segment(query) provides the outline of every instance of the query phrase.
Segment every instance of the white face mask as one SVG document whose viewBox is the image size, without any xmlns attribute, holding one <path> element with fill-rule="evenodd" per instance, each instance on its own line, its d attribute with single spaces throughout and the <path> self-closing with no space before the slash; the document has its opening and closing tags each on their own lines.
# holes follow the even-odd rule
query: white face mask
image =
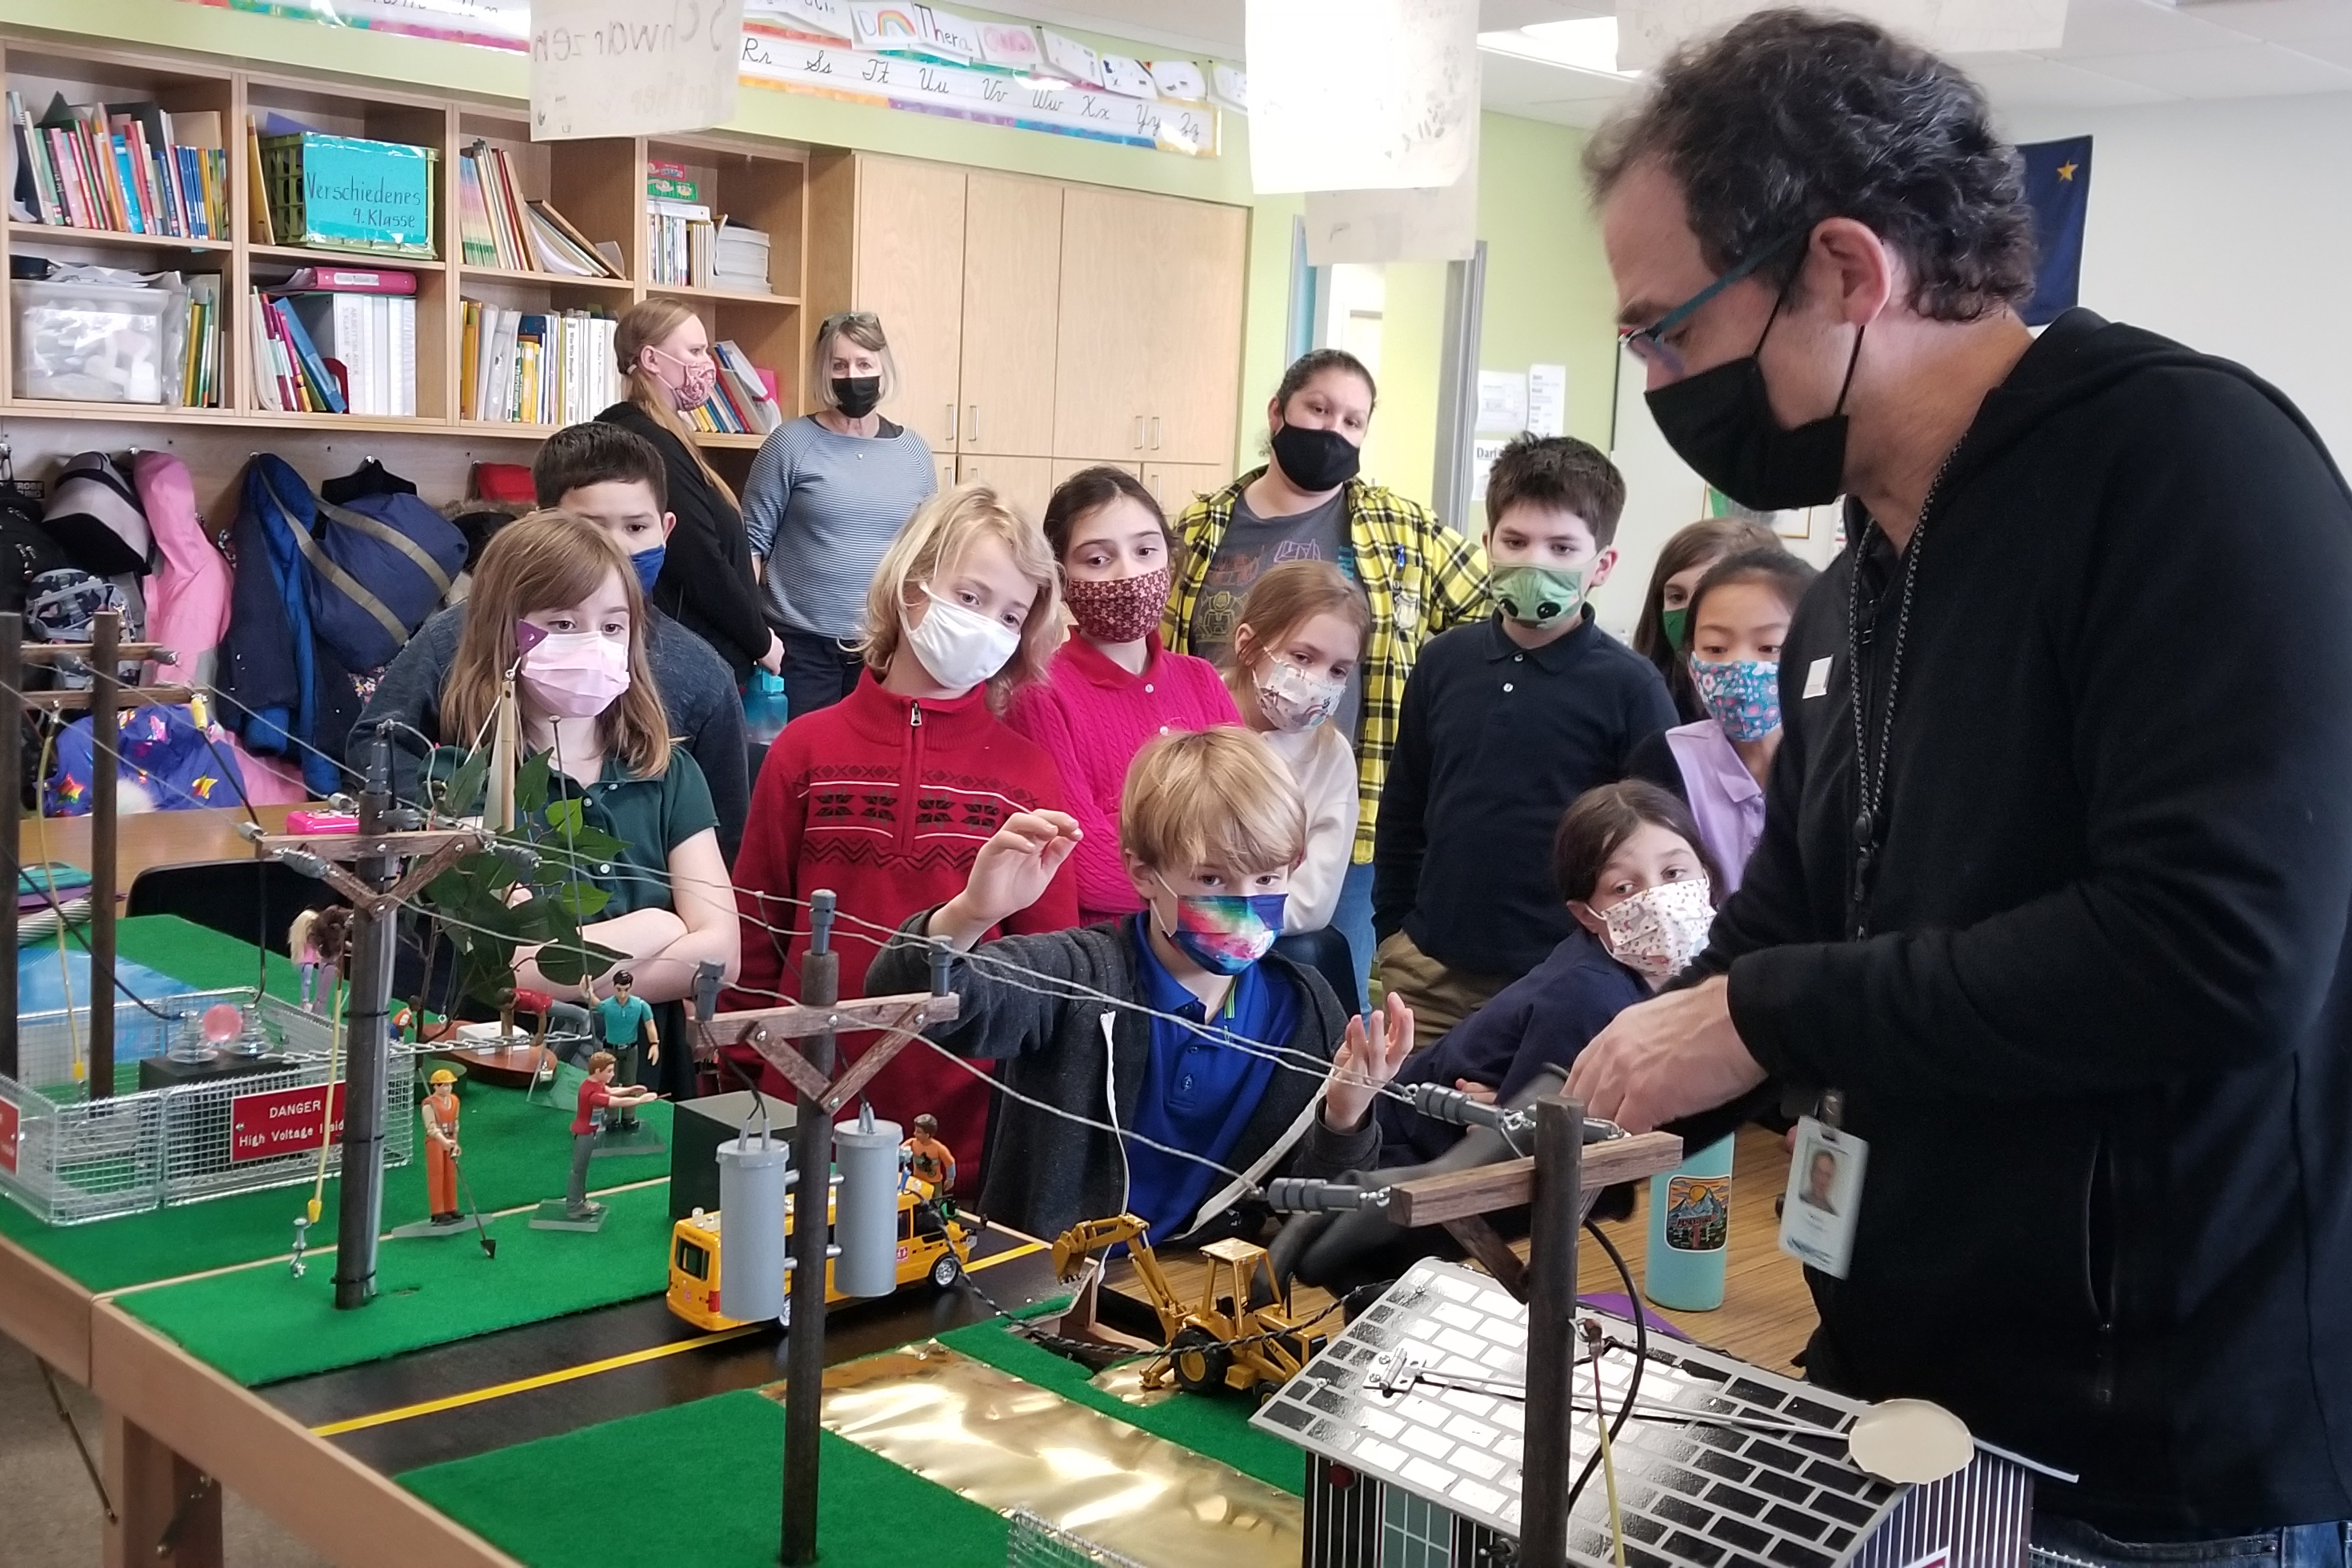
<svg viewBox="0 0 2352 1568">
<path fill-rule="evenodd" d="M 1705 948 L 1715 914 L 1707 879 L 1700 877 L 1657 885 L 1633 894 L 1600 913 L 1607 928 L 1601 941 L 1613 958 L 1640 973 L 1655 988 L 1684 967 Z"/>
<path fill-rule="evenodd" d="M 943 686 L 961 691 L 977 686 L 999 673 L 1019 647 L 1019 632 L 966 607 L 940 598 L 927 587 L 923 590 L 930 607 L 919 622 L 903 624 L 908 643 L 927 671 Z"/>
<path fill-rule="evenodd" d="M 1286 661 L 1275 660 L 1254 680 L 1261 710 L 1275 728 L 1286 731 L 1303 731 L 1331 718 L 1346 693 L 1346 681 L 1323 679 Z"/>
</svg>

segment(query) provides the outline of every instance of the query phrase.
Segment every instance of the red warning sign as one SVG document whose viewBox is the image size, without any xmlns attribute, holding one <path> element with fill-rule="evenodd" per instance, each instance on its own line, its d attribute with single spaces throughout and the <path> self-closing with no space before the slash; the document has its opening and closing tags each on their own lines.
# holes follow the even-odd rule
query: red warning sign
<svg viewBox="0 0 2352 1568">
<path fill-rule="evenodd" d="M 18 1147 L 20 1122 L 20 1112 L 16 1102 L 0 1096 L 0 1169 L 14 1174 L 18 1171 Z"/>
<path fill-rule="evenodd" d="M 233 1163 L 269 1159 L 319 1149 L 320 1144 L 323 1086 L 306 1086 L 236 1096 L 232 1100 L 230 1159 Z M 343 1124 L 346 1084 L 335 1083 L 330 1138 L 339 1137 Z"/>
</svg>

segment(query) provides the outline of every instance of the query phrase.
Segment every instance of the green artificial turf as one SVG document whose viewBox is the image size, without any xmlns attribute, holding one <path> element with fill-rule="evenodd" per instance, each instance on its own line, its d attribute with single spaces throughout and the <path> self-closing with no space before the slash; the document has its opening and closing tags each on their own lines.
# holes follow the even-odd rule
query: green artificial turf
<svg viewBox="0 0 2352 1568">
<path fill-rule="evenodd" d="M 1146 1406 L 1134 1405 L 1091 1386 L 1089 1370 L 1017 1335 L 1006 1322 L 991 1320 L 938 1335 L 940 1343 L 1021 1379 L 1224 1464 L 1293 1496 L 1303 1496 L 1304 1466 L 1297 1446 L 1247 1425 L 1255 1407 L 1246 1395 L 1230 1392 L 1211 1396 L 1184 1393 Z"/>
<path fill-rule="evenodd" d="M 376 1299 L 359 1310 L 336 1310 L 331 1267 L 313 1267 L 299 1280 L 278 1267 L 244 1269 L 123 1295 L 117 1303 L 232 1379 L 250 1386 L 348 1366 L 649 1295 L 667 1289 L 669 1232 L 666 1185 L 609 1194 L 605 1224 L 596 1234 L 530 1229 L 526 1214 L 505 1216 L 488 1227 L 498 1255 L 486 1258 L 469 1225 L 462 1236 L 385 1240 L 379 1250 Z"/>
<path fill-rule="evenodd" d="M 0 1234 L 96 1291 L 111 1290 L 287 1253 L 310 1191 L 305 1184 L 269 1189 L 77 1226 L 51 1227 L 6 1197 L 0 1197 Z M 569 1113 L 549 1105 L 544 1089 L 527 1105 L 522 1092 L 468 1082 L 460 1090 L 465 1174 L 477 1204 L 492 1211 L 562 1194 L 569 1177 Z M 254 948 L 174 918 L 157 916 L 122 921 L 119 945 L 121 955 L 202 989 L 252 984 Z M 386 1171 L 383 1222 L 387 1228 L 427 1217 L 426 1180 L 421 1158 Z M 600 1189 L 667 1176 L 670 1158 L 667 1152 L 598 1159 L 592 1167 L 591 1184 Z M 312 1248 L 330 1247 L 335 1241 L 339 1180 L 327 1182 L 320 1221 L 308 1235 Z M 669 1141 L 671 1106 L 658 1101 L 642 1108 L 641 1120 Z M 272 994 L 293 995 L 291 967 L 272 955 Z M 331 1257 L 313 1258 L 312 1278 L 331 1276 Z"/>
<path fill-rule="evenodd" d="M 697 1568 L 772 1568 L 781 1538 L 782 1407 L 754 1390 L 730 1393 L 399 1475 L 398 1483 L 525 1563 L 551 1568 L 636 1568 L 648 1563 L 692 1563 Z M 818 1519 L 820 1559 L 826 1568 L 1001 1568 L 1006 1558 L 1007 1525 L 1001 1516 L 828 1432 L 823 1435 Z"/>
</svg>

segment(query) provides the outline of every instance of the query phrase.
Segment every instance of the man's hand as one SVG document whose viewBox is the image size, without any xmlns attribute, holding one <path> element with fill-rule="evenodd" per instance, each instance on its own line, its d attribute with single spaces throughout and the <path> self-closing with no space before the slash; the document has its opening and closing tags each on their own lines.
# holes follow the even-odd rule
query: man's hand
<svg viewBox="0 0 2352 1568">
<path fill-rule="evenodd" d="M 1630 1131 L 1640 1132 L 1728 1102 L 1763 1081 L 1767 1074 L 1742 1044 L 1727 1010 L 1727 981 L 1719 976 L 1689 989 L 1665 994 L 1621 1012 L 1578 1056 L 1570 1073 L 1566 1094 L 1585 1103 L 1587 1115 L 1614 1121 Z"/>
<path fill-rule="evenodd" d="M 947 937 L 959 951 L 970 949 L 985 932 L 1039 900 L 1083 836 L 1076 818 L 1057 811 L 1021 812 L 1008 818 L 979 851 L 963 891 L 940 909 L 930 920 L 929 935 Z"/>
<path fill-rule="evenodd" d="M 1335 1131 L 1352 1131 L 1361 1125 L 1380 1089 L 1391 1081 L 1412 1047 L 1413 1015 L 1396 992 L 1387 994 L 1383 1012 L 1370 1016 L 1369 1031 L 1366 1017 L 1351 1018 L 1327 1082 L 1323 1120 Z"/>
</svg>

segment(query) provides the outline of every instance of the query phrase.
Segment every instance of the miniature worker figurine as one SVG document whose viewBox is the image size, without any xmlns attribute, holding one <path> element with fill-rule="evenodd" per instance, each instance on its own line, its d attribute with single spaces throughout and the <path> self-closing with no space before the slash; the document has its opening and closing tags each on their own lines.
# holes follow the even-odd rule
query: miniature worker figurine
<svg viewBox="0 0 2352 1568">
<path fill-rule="evenodd" d="M 625 1110 L 657 1097 L 650 1089 L 633 1087 L 613 1088 L 617 1062 L 612 1052 L 599 1050 L 590 1058 L 588 1076 L 579 1089 L 576 1116 L 570 1128 L 573 1140 L 570 1183 L 567 1194 L 566 1217 L 579 1221 L 602 1214 L 604 1205 L 589 1202 L 585 1192 L 597 1129 L 597 1112 L 604 1109 Z"/>
<path fill-rule="evenodd" d="M 457 1225 L 461 1218 L 457 1187 L 456 1163 L 461 1152 L 458 1142 L 459 1108 L 455 1090 L 456 1076 L 448 1068 L 439 1068 L 429 1076 L 430 1091 L 422 1105 L 426 1150 L 429 1209 L 432 1225 Z"/>
<path fill-rule="evenodd" d="M 660 1044 L 649 1005 L 633 994 L 634 974 L 623 969 L 613 975 L 613 995 L 597 1003 L 594 1011 L 602 1044 L 619 1061 L 617 1082 L 634 1088 L 641 1083 L 640 1046 L 644 1046 L 644 1064 L 658 1067 Z M 625 1110 L 612 1124 L 615 1131 L 633 1132 L 639 1125 L 633 1111 Z"/>
<path fill-rule="evenodd" d="M 930 1185 L 935 1195 L 944 1196 L 954 1185 L 957 1166 L 950 1148 L 937 1138 L 938 1123 L 935 1117 L 927 1113 L 916 1116 L 911 1125 L 911 1136 L 901 1144 L 906 1164 L 913 1177 Z"/>
<path fill-rule="evenodd" d="M 299 1003 L 305 1011 L 319 1011 L 317 983 L 323 960 L 311 933 L 318 916 L 314 910 L 304 910 L 295 916 L 289 931 L 289 951 L 299 972 Z"/>
</svg>

